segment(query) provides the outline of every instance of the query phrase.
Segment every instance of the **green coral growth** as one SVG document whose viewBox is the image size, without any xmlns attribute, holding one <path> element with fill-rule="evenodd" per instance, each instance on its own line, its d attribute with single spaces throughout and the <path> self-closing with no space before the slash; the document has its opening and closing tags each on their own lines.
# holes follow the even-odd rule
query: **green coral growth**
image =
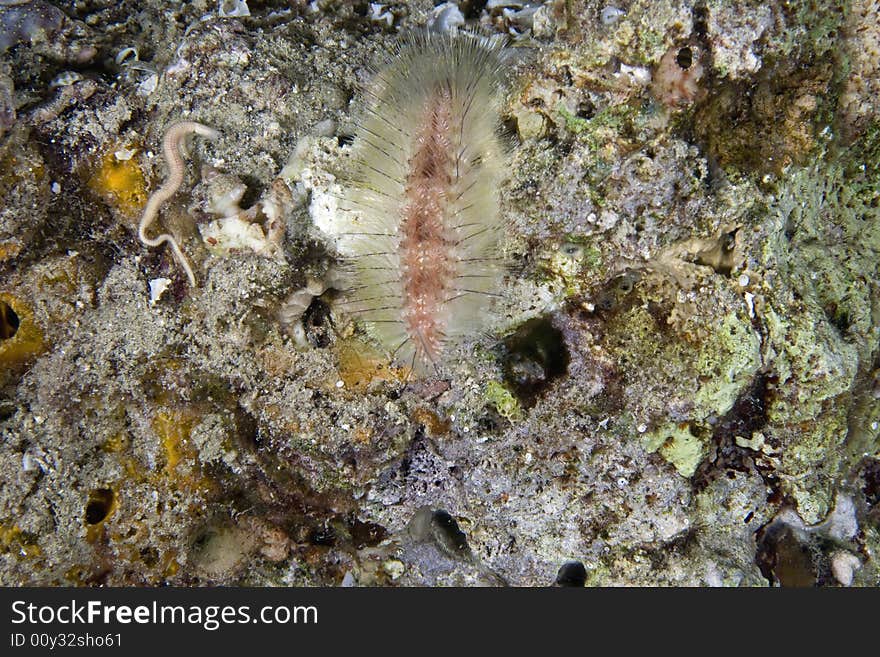
<svg viewBox="0 0 880 657">
<path fill-rule="evenodd" d="M 520 404 L 516 398 L 504 385 L 497 381 L 490 381 L 486 388 L 486 398 L 489 404 L 491 404 L 501 416 L 511 421 L 519 419 L 523 416 Z"/>
</svg>

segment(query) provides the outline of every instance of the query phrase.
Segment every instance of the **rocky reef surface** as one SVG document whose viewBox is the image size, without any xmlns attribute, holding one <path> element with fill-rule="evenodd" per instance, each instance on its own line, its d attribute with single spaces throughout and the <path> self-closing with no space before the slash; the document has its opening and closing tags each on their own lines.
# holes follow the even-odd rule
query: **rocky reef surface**
<svg viewBox="0 0 880 657">
<path fill-rule="evenodd" d="M 4 585 L 726 585 L 839 586 L 880 585 L 880 3 L 870 0 L 732 2 L 725 0 L 375 2 L 239 0 L 172 2 L 3 0 L 0 4 L 0 581 Z M 348 167 L 361 87 L 407 30 L 505 35 L 506 90 L 503 127 L 511 165 L 501 193 L 509 271 L 493 329 L 451 349 L 435 376 L 416 378 L 392 363 L 341 303 L 332 270 L 339 260 L 328 232 Z M 217 139 L 187 138 L 184 181 L 149 229 L 172 237 L 193 265 L 193 287 L 167 243 L 153 248 L 137 238 L 143 207 L 169 174 L 162 143 L 169 126 L 184 119 L 217 129 Z"/>
</svg>

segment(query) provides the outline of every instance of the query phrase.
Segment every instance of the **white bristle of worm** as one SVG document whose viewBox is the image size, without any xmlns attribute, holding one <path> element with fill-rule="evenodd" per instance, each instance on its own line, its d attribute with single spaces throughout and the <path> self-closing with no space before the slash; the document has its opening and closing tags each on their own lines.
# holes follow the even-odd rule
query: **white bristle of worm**
<svg viewBox="0 0 880 657">
<path fill-rule="evenodd" d="M 504 270 L 499 245 L 504 232 L 499 209 L 499 188 L 508 154 L 499 133 L 503 87 L 498 48 L 465 36 L 419 34 L 406 39 L 364 90 L 365 102 L 353 143 L 354 169 L 340 205 L 344 216 L 337 239 L 339 252 L 346 261 L 347 292 L 340 308 L 361 320 L 394 360 L 422 374 L 438 366 L 450 345 L 478 334 L 488 323 Z"/>
</svg>

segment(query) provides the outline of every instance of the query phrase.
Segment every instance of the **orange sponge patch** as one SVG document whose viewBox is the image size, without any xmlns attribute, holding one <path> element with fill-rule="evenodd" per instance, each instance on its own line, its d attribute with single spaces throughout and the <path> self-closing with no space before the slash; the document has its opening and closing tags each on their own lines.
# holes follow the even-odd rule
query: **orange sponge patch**
<svg viewBox="0 0 880 657">
<path fill-rule="evenodd" d="M 88 183 L 89 188 L 106 202 L 113 210 L 126 217 L 138 217 L 147 199 L 145 178 L 135 158 L 129 154 L 138 149 L 131 145 L 116 145 L 103 153 Z M 121 159 L 122 154 L 130 156 Z"/>
</svg>

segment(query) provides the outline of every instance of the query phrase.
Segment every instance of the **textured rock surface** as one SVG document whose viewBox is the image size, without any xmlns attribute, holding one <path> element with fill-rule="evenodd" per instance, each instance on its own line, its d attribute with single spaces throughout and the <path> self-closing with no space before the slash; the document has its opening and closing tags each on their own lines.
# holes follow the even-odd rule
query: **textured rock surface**
<svg viewBox="0 0 880 657">
<path fill-rule="evenodd" d="M 877 585 L 880 581 L 880 125 L 877 2 L 642 2 L 547 1 L 533 11 L 456 2 L 469 29 L 511 38 L 505 120 L 511 165 L 502 192 L 510 266 L 503 311 L 491 330 L 454 350 L 438 375 L 414 382 L 395 370 L 338 301 L 329 228 L 347 169 L 359 86 L 407 29 L 455 30 L 459 14 L 425 1 L 382 4 L 325 1 L 250 3 L 250 17 L 220 17 L 217 3 L 91 2 L 72 8 L 38 1 L 0 8 L 0 549 L 0 584 L 549 585 L 557 582 L 594 585 Z M 185 182 L 159 219 L 192 259 L 200 286 L 191 289 L 168 251 L 141 246 L 136 229 L 141 206 L 166 175 L 160 139 L 177 119 L 197 120 L 221 131 L 219 140 L 190 142 Z M 226 208 L 260 220 L 278 198 L 282 255 L 212 251 L 197 231 Z M 219 196 L 243 181 L 241 207 Z"/>
</svg>

